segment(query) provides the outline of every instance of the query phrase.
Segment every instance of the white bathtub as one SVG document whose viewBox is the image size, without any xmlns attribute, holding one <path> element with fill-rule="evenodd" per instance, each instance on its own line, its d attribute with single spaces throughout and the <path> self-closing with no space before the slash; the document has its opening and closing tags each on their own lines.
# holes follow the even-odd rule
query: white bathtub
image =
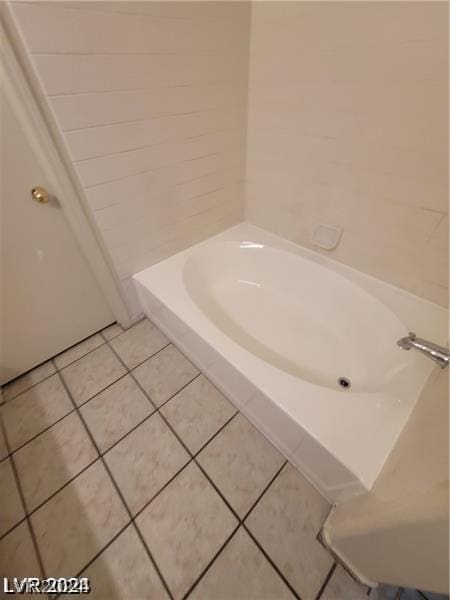
<svg viewBox="0 0 450 600">
<path fill-rule="evenodd" d="M 241 224 L 137 274 L 134 279 L 143 310 L 230 399 L 315 485 L 331 501 L 341 500 L 370 489 L 401 431 L 433 366 L 432 362 L 412 351 L 402 351 L 396 344 L 397 339 L 412 330 L 439 343 L 445 343 L 448 313 L 440 307 L 248 224 Z M 345 389 L 339 382 L 342 377 L 351 384 Z"/>
</svg>

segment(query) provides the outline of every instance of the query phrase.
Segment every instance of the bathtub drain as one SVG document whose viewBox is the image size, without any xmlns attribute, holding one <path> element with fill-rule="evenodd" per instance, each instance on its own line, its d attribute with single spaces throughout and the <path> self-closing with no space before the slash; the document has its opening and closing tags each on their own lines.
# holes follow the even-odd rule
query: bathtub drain
<svg viewBox="0 0 450 600">
<path fill-rule="evenodd" d="M 340 377 L 339 376 L 338 381 L 339 386 L 345 389 L 349 389 L 351 386 L 351 382 L 348 378 L 344 377 Z"/>
</svg>

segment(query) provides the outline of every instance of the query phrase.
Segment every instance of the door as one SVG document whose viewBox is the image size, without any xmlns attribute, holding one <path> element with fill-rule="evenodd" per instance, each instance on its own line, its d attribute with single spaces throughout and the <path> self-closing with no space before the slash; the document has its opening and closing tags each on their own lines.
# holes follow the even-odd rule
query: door
<svg viewBox="0 0 450 600">
<path fill-rule="evenodd" d="M 0 104 L 1 119 L 0 250 L 0 385 L 37 365 L 114 321 L 114 316 L 91 270 L 65 217 L 57 198 L 52 195 L 51 183 L 46 176 L 37 139 L 31 139 L 31 131 L 24 119 L 24 113 L 10 98 L 2 81 Z M 49 201 L 42 203 L 32 198 L 31 189 L 41 185 L 48 193 Z"/>
</svg>

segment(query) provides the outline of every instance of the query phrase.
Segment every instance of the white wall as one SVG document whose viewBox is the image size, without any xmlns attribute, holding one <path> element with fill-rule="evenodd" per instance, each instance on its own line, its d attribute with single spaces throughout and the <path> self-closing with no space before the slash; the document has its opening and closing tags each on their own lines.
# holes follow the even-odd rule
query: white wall
<svg viewBox="0 0 450 600">
<path fill-rule="evenodd" d="M 130 275 L 243 219 L 245 191 L 246 219 L 310 248 L 310 236 L 317 223 L 342 226 L 345 232 L 333 258 L 443 305 L 448 300 L 448 5 L 443 2 L 253 2 L 250 37 L 249 3 L 219 2 L 104 2 L 13 2 L 15 21 L 84 189 L 88 205 L 119 276 L 130 293 Z"/>
<path fill-rule="evenodd" d="M 370 493 L 343 503 L 334 509 L 325 526 L 325 534 L 334 551 L 367 580 L 449 594 L 449 458 L 448 454 L 449 434 L 449 407 L 448 403 L 449 383 L 448 372 L 436 367 L 425 387 L 406 425 Z"/>
<path fill-rule="evenodd" d="M 126 289 L 134 312 L 140 310 L 134 304 L 129 278 L 133 273 L 242 220 L 245 149 L 249 22 L 249 5 L 244 3 L 188 2 L 13 2 L 12 7 L 15 22 L 82 184 L 87 202 L 118 274 Z"/>
<path fill-rule="evenodd" d="M 248 220 L 310 248 L 310 236 L 317 223 L 341 226 L 344 232 L 340 245 L 332 254 L 333 258 L 441 304 L 446 304 L 448 295 L 448 2 L 285 2 L 253 2 L 250 53 L 246 215 Z"/>
</svg>

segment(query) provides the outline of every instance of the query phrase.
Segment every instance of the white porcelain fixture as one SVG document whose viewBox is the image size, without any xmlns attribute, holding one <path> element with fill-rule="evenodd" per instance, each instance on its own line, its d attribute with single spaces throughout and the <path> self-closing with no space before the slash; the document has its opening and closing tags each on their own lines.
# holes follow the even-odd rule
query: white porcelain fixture
<svg viewBox="0 0 450 600">
<path fill-rule="evenodd" d="M 416 353 L 402 351 L 395 342 L 411 329 L 438 343 L 446 341 L 447 315 L 443 308 L 253 226 L 242 223 L 206 241 L 134 275 L 134 279 L 143 310 L 174 342 L 235 404 L 317 487 L 331 501 L 341 500 L 370 489 L 402 429 L 433 366 L 430 361 Z"/>
</svg>

